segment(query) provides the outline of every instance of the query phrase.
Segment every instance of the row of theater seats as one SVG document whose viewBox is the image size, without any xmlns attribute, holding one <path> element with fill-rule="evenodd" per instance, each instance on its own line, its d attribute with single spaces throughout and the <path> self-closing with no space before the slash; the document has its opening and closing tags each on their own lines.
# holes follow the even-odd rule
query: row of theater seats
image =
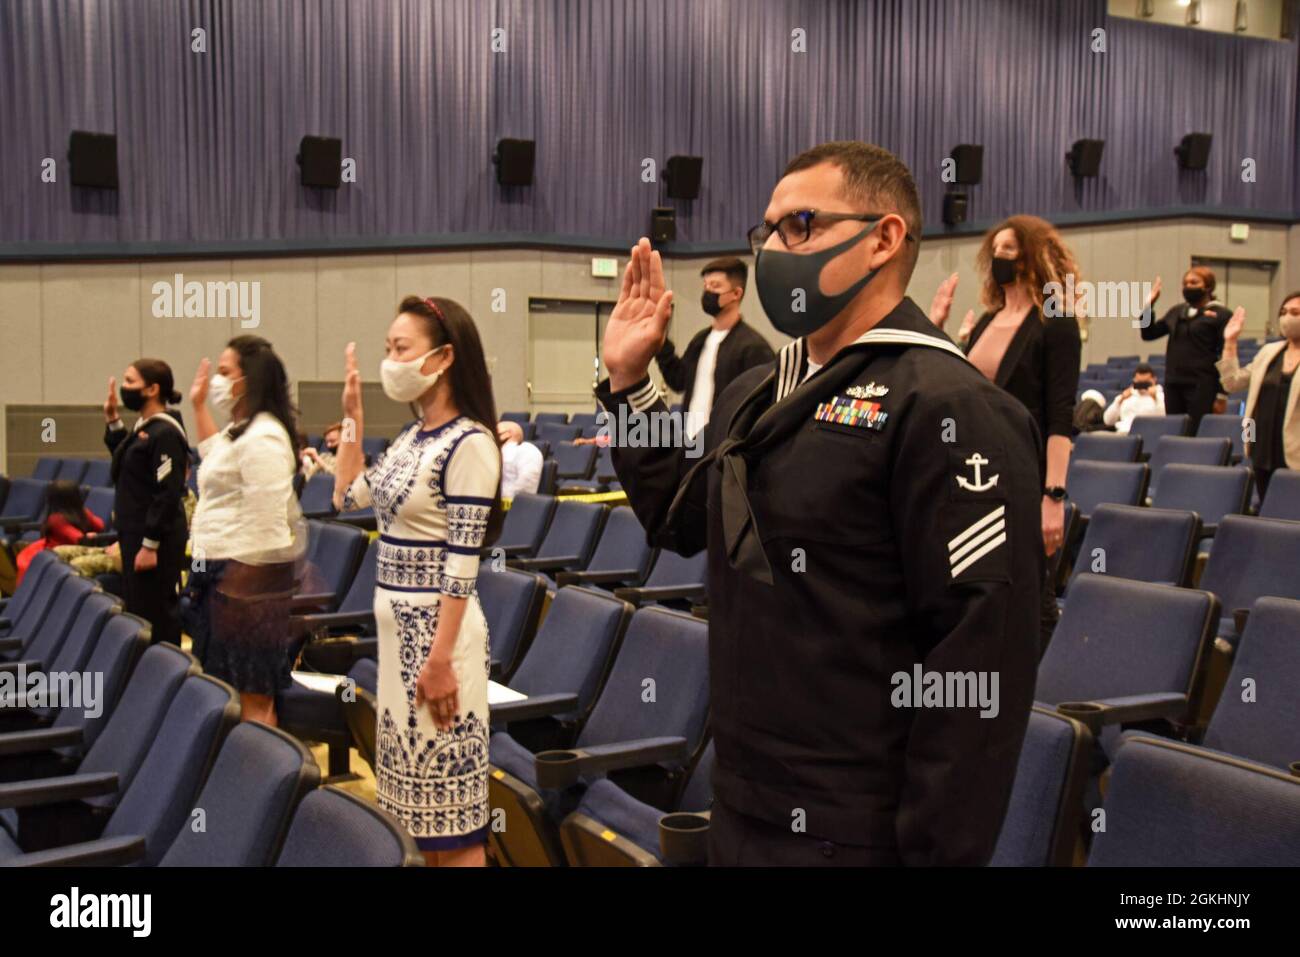
<svg viewBox="0 0 1300 957">
<path fill-rule="evenodd" d="M 1061 622 L 1040 668 L 1036 700 L 1011 806 L 993 863 L 1030 865 L 1071 863 L 1087 808 L 1101 807 L 1110 823 L 1091 843 L 1092 863 L 1298 863 L 1287 833 L 1261 827 L 1261 820 L 1295 820 L 1300 783 L 1289 780 L 1285 769 L 1300 756 L 1300 716 L 1292 690 L 1300 676 L 1300 601 L 1260 596 L 1293 588 L 1300 561 L 1300 523 L 1229 516 L 1199 589 L 1123 578 L 1169 575 L 1180 586 L 1200 525 L 1166 509 L 1102 506 L 1088 531 L 1112 559 L 1105 576 L 1078 569 L 1069 584 Z M 708 820 L 709 789 L 706 626 L 697 619 L 659 606 L 636 608 L 618 593 L 562 584 L 538 626 L 549 583 L 533 571 L 508 567 L 496 572 L 488 561 L 479 575 L 480 598 L 491 629 L 494 677 L 526 698 L 492 706 L 492 805 L 506 812 L 506 828 L 491 838 L 498 861 L 517 865 L 685 863 L 701 859 Z M 375 662 L 366 658 L 352 665 L 353 702 L 332 701 L 334 723 L 373 762 Z M 1237 652 L 1225 682 L 1212 676 L 1211 650 L 1218 635 L 1230 636 Z M 1164 536 L 1147 519 L 1166 525 L 1181 521 L 1181 539 Z M 1258 704 L 1239 694 L 1248 679 L 1261 687 Z M 614 509 L 605 528 L 627 521 L 627 509 Z M 1103 770 L 1113 762 L 1104 801 L 1100 798 Z M 645 688 L 655 688 L 654 707 L 646 707 Z M 1241 833 L 1268 836 L 1242 842 Z"/>
<path fill-rule="evenodd" d="M 1103 393 L 1108 404 L 1131 384 L 1137 365 L 1143 361 L 1152 367 L 1158 382 L 1165 381 L 1166 359 L 1165 354 L 1153 353 L 1145 361 L 1136 355 L 1110 357 L 1105 363 L 1091 363 L 1080 373 L 1076 401 L 1085 391 L 1096 390 Z M 1254 358 L 1262 345 L 1256 340 L 1243 338 L 1238 341 L 1238 357 L 1242 367 L 1248 365 Z M 1230 396 L 1229 407 L 1234 411 L 1240 412 L 1247 393 L 1243 390 Z"/>
<path fill-rule="evenodd" d="M 236 866 L 417 866 L 423 861 L 407 831 L 386 813 L 334 787 L 320 788 L 320 772 L 306 747 L 285 732 L 239 720 L 238 692 L 201 671 L 192 656 L 167 643 L 150 646 L 148 624 L 122 611 L 120 604 L 46 551 L 36 558 L 20 589 L 0 609 L 0 669 L 45 674 L 47 683 L 77 687 L 60 676 L 85 674 L 102 678 L 97 701 L 12 701 L 0 711 L 0 864 L 15 866 L 87 865 Z"/>
</svg>

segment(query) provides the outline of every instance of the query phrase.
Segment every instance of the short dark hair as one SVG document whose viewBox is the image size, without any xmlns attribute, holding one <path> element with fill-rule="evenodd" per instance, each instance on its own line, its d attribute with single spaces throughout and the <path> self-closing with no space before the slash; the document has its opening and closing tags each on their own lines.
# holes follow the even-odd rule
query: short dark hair
<svg viewBox="0 0 1300 957">
<path fill-rule="evenodd" d="M 882 147 L 859 141 L 832 141 L 806 150 L 789 162 L 782 176 L 788 175 L 825 163 L 830 163 L 838 167 L 844 176 L 848 198 L 865 204 L 870 212 L 894 212 L 902 217 L 915 241 L 910 249 L 904 248 L 905 280 L 910 277 L 918 256 L 923 224 L 918 190 L 910 169 L 895 155 Z"/>
<path fill-rule="evenodd" d="M 1141 362 L 1135 367 L 1134 374 L 1149 374 L 1154 378 L 1156 374 L 1153 366 L 1145 362 Z"/>
<path fill-rule="evenodd" d="M 700 275 L 703 276 L 713 272 L 721 272 L 725 274 L 733 286 L 747 287 L 748 268 L 745 262 L 737 257 L 723 257 L 711 261 L 702 268 Z"/>
</svg>

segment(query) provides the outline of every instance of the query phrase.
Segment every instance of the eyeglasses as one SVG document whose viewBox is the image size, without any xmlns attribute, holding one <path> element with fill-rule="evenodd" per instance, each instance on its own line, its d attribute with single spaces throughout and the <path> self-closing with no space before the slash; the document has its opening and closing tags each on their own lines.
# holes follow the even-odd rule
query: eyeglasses
<svg viewBox="0 0 1300 957">
<path fill-rule="evenodd" d="M 774 224 L 765 221 L 751 228 L 748 235 L 751 252 L 756 255 L 773 233 L 779 233 L 786 248 L 792 248 L 807 241 L 811 233 L 814 220 L 826 224 L 843 221 L 878 222 L 887 214 L 868 213 L 864 214 L 825 212 L 817 210 L 796 210 L 785 215 Z M 909 231 L 905 238 L 909 241 L 916 241 Z"/>
</svg>

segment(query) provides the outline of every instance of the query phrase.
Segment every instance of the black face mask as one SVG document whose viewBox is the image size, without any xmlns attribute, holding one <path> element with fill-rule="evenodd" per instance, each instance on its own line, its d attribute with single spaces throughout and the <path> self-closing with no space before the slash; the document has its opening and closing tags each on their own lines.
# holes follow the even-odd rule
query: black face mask
<svg viewBox="0 0 1300 957">
<path fill-rule="evenodd" d="M 119 390 L 122 405 L 129 411 L 137 412 L 141 410 L 145 403 L 145 399 L 143 395 L 142 389 L 138 388 L 133 389 L 122 386 Z"/>
<path fill-rule="evenodd" d="M 723 308 L 719 301 L 720 297 L 719 293 L 709 291 L 705 291 L 702 295 L 701 300 L 701 306 L 704 312 L 713 318 L 719 315 Z"/>
<path fill-rule="evenodd" d="M 1206 298 L 1206 290 L 1198 287 L 1183 287 L 1182 293 L 1185 300 L 1189 305 L 1197 306 Z"/>
<path fill-rule="evenodd" d="M 1154 388 L 1155 383 L 1144 381 L 1133 381 L 1133 388 L 1138 391 L 1145 391 Z"/>
<path fill-rule="evenodd" d="M 1016 259 L 1001 257 L 994 257 L 991 262 L 991 273 L 994 280 L 998 285 L 1003 286 L 1013 284 L 1017 279 Z"/>
</svg>

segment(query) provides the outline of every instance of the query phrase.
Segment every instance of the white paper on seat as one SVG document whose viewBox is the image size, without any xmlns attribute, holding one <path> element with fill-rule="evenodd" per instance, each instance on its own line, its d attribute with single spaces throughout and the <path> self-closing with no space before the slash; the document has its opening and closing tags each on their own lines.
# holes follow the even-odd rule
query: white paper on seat
<svg viewBox="0 0 1300 957">
<path fill-rule="evenodd" d="M 291 675 L 294 681 L 312 691 L 334 694 L 338 686 L 345 680 L 345 676 L 294 671 Z"/>
<path fill-rule="evenodd" d="M 488 694 L 488 705 L 500 704 L 515 701 L 526 700 L 527 696 L 511 689 L 494 681 L 489 681 Z"/>
</svg>

